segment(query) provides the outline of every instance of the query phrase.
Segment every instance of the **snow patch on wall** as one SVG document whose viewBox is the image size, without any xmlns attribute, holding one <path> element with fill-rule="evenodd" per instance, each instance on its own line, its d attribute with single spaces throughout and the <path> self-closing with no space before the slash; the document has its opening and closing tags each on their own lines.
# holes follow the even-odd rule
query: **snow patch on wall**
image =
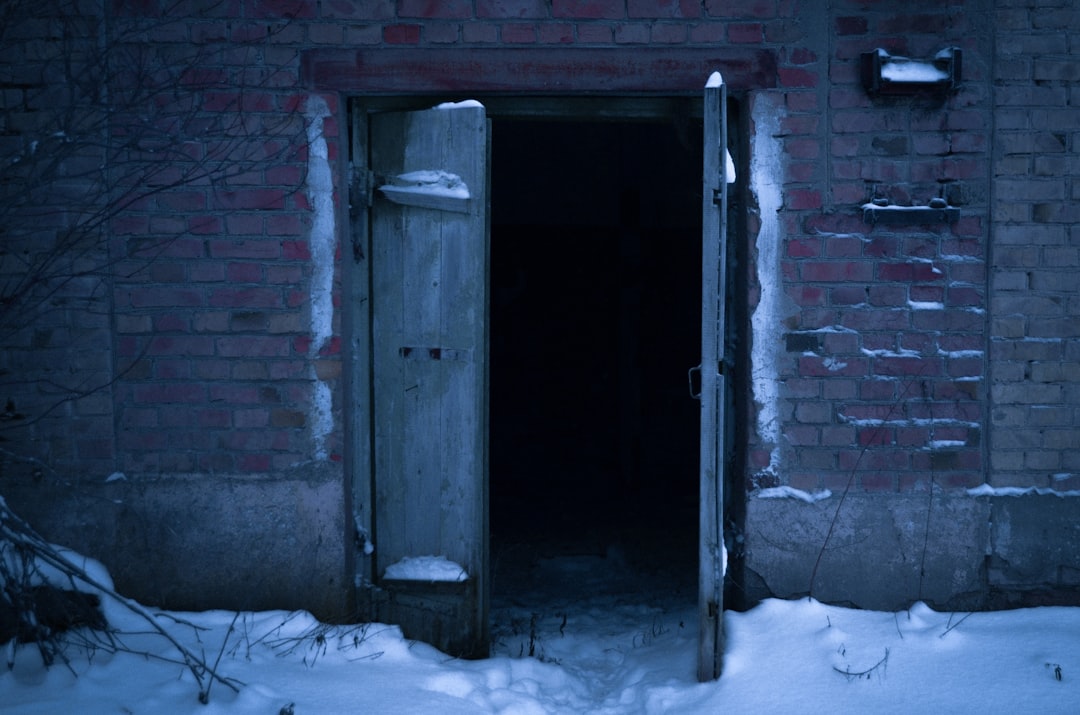
<svg viewBox="0 0 1080 715">
<path fill-rule="evenodd" d="M 308 148 L 307 191 L 312 208 L 312 225 L 309 240 L 313 271 L 311 289 L 311 312 L 312 350 L 315 354 L 324 347 L 332 332 L 332 297 L 334 233 L 333 185 L 327 145 L 323 131 L 324 119 L 331 115 L 324 98 L 313 96 L 308 99 L 306 110 Z"/>
<path fill-rule="evenodd" d="M 332 115 L 325 99 L 312 95 L 308 100 L 305 113 L 308 146 L 307 191 L 312 213 L 309 240 L 312 268 L 310 288 L 310 329 L 312 338 L 310 355 L 315 356 L 325 347 L 332 335 L 333 306 L 332 298 L 335 242 L 333 192 L 333 183 L 327 144 L 324 132 L 324 119 Z M 310 419 L 316 460 L 327 459 L 326 441 L 333 428 L 332 395 L 329 385 L 315 378 Z"/>
<path fill-rule="evenodd" d="M 792 498 L 809 503 L 813 503 L 827 499 L 832 496 L 832 492 L 827 489 L 819 490 L 812 492 L 808 492 L 788 486 L 781 486 L 759 490 L 756 494 L 757 498 Z"/>
<path fill-rule="evenodd" d="M 750 185 L 757 199 L 760 222 L 760 227 L 756 242 L 757 259 L 756 264 L 761 296 L 751 318 L 752 332 L 751 372 L 753 395 L 758 408 L 757 421 L 758 435 L 762 442 L 771 446 L 770 464 L 762 471 L 776 475 L 780 459 L 780 437 L 778 355 L 777 336 L 783 334 L 780 313 L 781 278 L 780 269 L 780 245 L 781 241 L 779 217 L 782 201 L 780 178 L 783 172 L 779 134 L 779 108 L 763 95 L 755 100 L 752 116 L 755 128 L 751 146 Z"/>
<path fill-rule="evenodd" d="M 990 496 L 994 497 L 1009 496 L 1018 497 L 1032 494 L 1043 495 L 1052 495 L 1060 497 L 1080 497 L 1080 490 L 1059 491 L 1049 488 L 1043 488 L 1031 487 L 1027 488 L 1015 487 L 993 487 L 985 483 L 980 486 L 968 489 L 967 493 L 971 496 Z"/>
</svg>

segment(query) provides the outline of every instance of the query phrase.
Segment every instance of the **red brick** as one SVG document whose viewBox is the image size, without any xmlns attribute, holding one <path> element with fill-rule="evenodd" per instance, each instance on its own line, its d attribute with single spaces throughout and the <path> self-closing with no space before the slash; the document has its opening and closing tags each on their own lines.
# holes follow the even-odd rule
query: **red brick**
<svg viewBox="0 0 1080 715">
<path fill-rule="evenodd" d="M 858 305 L 867 301 L 867 290 L 864 286 L 852 285 L 841 285 L 831 289 L 829 293 L 829 301 L 831 305 Z"/>
<path fill-rule="evenodd" d="M 835 21 L 836 35 L 859 35 L 866 34 L 868 30 L 868 22 L 866 17 L 837 17 Z"/>
<path fill-rule="evenodd" d="M 469 22 L 464 24 L 462 29 L 463 37 L 463 41 L 469 43 L 495 43 L 499 41 L 498 30 L 498 26 L 490 23 Z"/>
<path fill-rule="evenodd" d="M 162 209 L 180 211 L 196 211 L 205 209 L 206 205 L 206 194 L 201 191 L 167 191 L 159 193 L 156 198 L 157 206 Z"/>
<path fill-rule="evenodd" d="M 870 310 L 858 309 L 840 313 L 840 323 L 843 327 L 859 331 L 876 330 L 901 330 L 911 328 L 911 311 L 898 309 L 874 309 Z"/>
<path fill-rule="evenodd" d="M 933 264 L 920 262 L 916 263 L 883 263 L 877 264 L 877 275 L 880 280 L 887 281 L 910 281 L 931 282 L 943 280 L 945 276 L 943 272 L 935 268 Z"/>
<path fill-rule="evenodd" d="M 219 234 L 223 232 L 222 223 L 220 218 L 215 216 L 194 216 L 188 222 L 188 231 L 193 234 L 200 235 L 208 235 Z"/>
<path fill-rule="evenodd" d="M 625 17 L 625 0 L 552 0 L 552 15 L 556 18 L 594 19 L 621 19 Z"/>
<path fill-rule="evenodd" d="M 780 86 L 786 88 L 812 88 L 817 86 L 818 82 L 818 73 L 813 71 L 800 68 L 786 67 L 782 67 L 777 69 Z"/>
<path fill-rule="evenodd" d="M 324 0 L 320 3 L 322 17 L 327 18 L 357 19 L 366 20 L 385 20 L 393 18 L 395 13 L 395 0 L 365 0 L 361 2 L 357 0 Z"/>
<path fill-rule="evenodd" d="M 686 42 L 687 34 L 687 29 L 685 25 L 680 23 L 657 23 L 652 25 L 651 32 L 651 42 L 662 44 L 674 44 Z"/>
<path fill-rule="evenodd" d="M 945 31 L 948 27 L 950 20 L 948 15 L 944 13 L 922 13 L 922 14 L 899 12 L 881 15 L 876 26 L 876 31 L 881 34 L 895 35 L 914 34 L 935 34 Z"/>
<path fill-rule="evenodd" d="M 912 301 L 923 302 L 943 302 L 946 287 L 938 285 L 913 285 L 910 289 L 910 297 Z"/>
<path fill-rule="evenodd" d="M 884 491 L 896 491 L 897 478 L 894 475 L 887 473 L 880 472 L 875 474 L 868 474 L 860 476 L 860 484 L 864 490 L 877 492 Z"/>
<path fill-rule="evenodd" d="M 829 359 L 816 356 L 803 355 L 798 358 L 798 375 L 805 377 L 822 377 L 837 376 L 856 377 L 868 375 L 868 359 L 860 357 L 845 357 L 838 359 Z"/>
<path fill-rule="evenodd" d="M 649 26 L 643 23 L 637 24 L 632 24 L 620 23 L 614 27 L 614 39 L 616 43 L 623 44 L 647 44 L 649 41 Z"/>
<path fill-rule="evenodd" d="M 241 472 L 250 473 L 262 473 L 271 470 L 271 457 L 267 454 L 244 454 L 238 456 L 236 460 L 237 467 Z"/>
<path fill-rule="evenodd" d="M 875 427 L 861 428 L 857 430 L 857 444 L 864 447 L 873 446 L 886 446 L 896 444 L 895 432 L 894 428 L 883 426 Z"/>
<path fill-rule="evenodd" d="M 938 358 L 916 357 L 874 357 L 873 362 L 873 374 L 881 376 L 907 376 L 936 377 L 942 374 L 942 361 Z"/>
<path fill-rule="evenodd" d="M 384 27 L 383 32 L 383 38 L 385 43 L 393 45 L 410 44 L 418 44 L 420 40 L 420 26 L 412 24 L 397 24 Z"/>
<path fill-rule="evenodd" d="M 271 188 L 263 189 L 246 189 L 214 192 L 213 197 L 214 205 L 218 208 L 233 210 L 263 210 L 284 208 L 286 193 L 280 189 Z"/>
<path fill-rule="evenodd" d="M 820 192 L 816 190 L 806 189 L 791 189 L 786 192 L 785 201 L 785 207 L 790 210 L 820 209 L 822 206 L 822 200 Z"/>
<path fill-rule="evenodd" d="M 206 401 L 206 391 L 201 385 L 190 383 L 181 383 L 177 384 L 150 384 L 134 385 L 133 390 L 133 397 L 136 402 L 145 403 L 198 403 Z"/>
<path fill-rule="evenodd" d="M 399 18 L 448 19 L 464 19 L 472 17 L 472 0 L 398 0 L 397 7 L 397 14 Z"/>
<path fill-rule="evenodd" d="M 737 44 L 750 44 L 761 43 L 763 40 L 763 27 L 761 23 L 732 23 L 728 28 L 728 38 L 730 42 Z"/>
<path fill-rule="evenodd" d="M 713 17 L 734 18 L 742 17 L 765 18 L 775 17 L 777 13 L 777 0 L 705 0 L 705 8 L 708 15 Z"/>
<path fill-rule="evenodd" d="M 806 138 L 787 139 L 784 144 L 785 152 L 789 157 L 797 159 L 814 159 L 818 157 L 820 153 L 820 144 L 818 140 Z"/>
<path fill-rule="evenodd" d="M 818 58 L 816 53 L 808 48 L 802 47 L 793 47 L 788 53 L 788 61 L 792 64 L 799 65 L 810 64 L 816 62 Z"/>
<path fill-rule="evenodd" d="M 200 291 L 182 288 L 169 288 L 158 286 L 145 288 L 134 288 L 129 291 L 130 306 L 135 308 L 158 307 L 196 307 L 204 304 L 204 297 Z"/>
<path fill-rule="evenodd" d="M 226 266 L 226 279 L 232 283 L 257 283 L 262 281 L 263 275 L 263 265 L 259 263 L 243 263 L 236 262 L 230 263 Z"/>
<path fill-rule="evenodd" d="M 218 240 L 209 242 L 209 253 L 212 258 L 270 259 L 278 258 L 281 253 L 281 242 L 274 240 Z"/>
<path fill-rule="evenodd" d="M 726 40 L 725 28 L 722 23 L 699 23 L 690 27 L 689 41 L 693 43 L 706 43 L 710 44 L 722 42 Z"/>
<path fill-rule="evenodd" d="M 151 341 L 145 353 L 149 356 L 209 356 L 214 354 L 214 348 L 212 339 L 200 336 L 155 336 Z"/>
<path fill-rule="evenodd" d="M 303 225 L 299 216 L 276 213 L 266 217 L 266 231 L 267 235 L 276 236 L 298 236 L 302 234 L 303 230 Z"/>
<path fill-rule="evenodd" d="M 862 255 L 865 242 L 860 236 L 830 236 L 825 239 L 825 256 L 830 258 L 851 257 L 856 257 Z"/>
<path fill-rule="evenodd" d="M 807 183 L 813 181 L 820 173 L 820 166 L 818 162 L 807 161 L 797 162 L 792 161 L 787 163 L 786 170 L 786 176 L 791 183 Z"/>
<path fill-rule="evenodd" d="M 611 43 L 613 38 L 612 29 L 609 25 L 597 24 L 584 24 L 578 23 L 576 27 L 577 38 L 580 43 L 605 44 Z"/>
<path fill-rule="evenodd" d="M 155 380 L 186 380 L 191 378 L 190 362 L 186 361 L 168 360 L 158 360 L 154 362 L 152 376 Z"/>
<path fill-rule="evenodd" d="M 857 470 L 861 472 L 883 472 L 897 470 L 907 470 L 910 466 L 910 450 L 905 449 L 877 448 L 869 448 L 860 453 L 848 452 L 841 452 L 839 462 L 841 470 Z"/>
<path fill-rule="evenodd" d="M 797 306 L 821 306 L 825 305 L 825 293 L 824 289 L 818 286 L 800 285 L 790 286 L 785 290 Z"/>
<path fill-rule="evenodd" d="M 630 18 L 678 18 L 693 19 L 701 16 L 701 3 L 697 0 L 627 0 L 627 10 Z"/>
<path fill-rule="evenodd" d="M 476 0 L 476 17 L 481 18 L 512 19 L 539 19 L 548 17 L 547 8 L 548 4 L 545 0 Z"/>
<path fill-rule="evenodd" d="M 439 23 L 426 25 L 423 29 L 424 38 L 426 42 L 434 44 L 449 44 L 456 43 L 459 39 L 459 25 L 455 23 Z"/>
<path fill-rule="evenodd" d="M 531 44 L 536 42 L 537 38 L 536 25 L 529 23 L 515 23 L 502 25 L 501 36 L 503 42 L 510 44 Z"/>
<path fill-rule="evenodd" d="M 947 290 L 945 296 L 945 302 L 948 307 L 979 307 L 984 305 L 985 301 L 984 297 L 980 289 L 973 287 L 966 286 L 950 285 Z"/>
<path fill-rule="evenodd" d="M 218 308 L 281 308 L 283 303 L 281 291 L 279 288 L 265 287 L 258 287 L 238 288 L 231 287 L 215 289 L 209 292 L 207 299 L 210 306 Z"/>
<path fill-rule="evenodd" d="M 251 358 L 280 357 L 287 357 L 290 353 L 290 347 L 288 338 L 284 336 L 254 336 L 239 336 L 219 337 L 215 338 L 216 354 L 223 357 L 247 357 Z"/>
<path fill-rule="evenodd" d="M 263 216 L 256 214 L 234 214 L 226 216 L 226 223 L 227 233 L 234 236 L 251 235 L 262 235 L 264 228 Z"/>
<path fill-rule="evenodd" d="M 203 92 L 202 110 L 218 112 L 232 112 L 236 111 L 249 112 L 266 112 L 277 109 L 273 95 L 266 92 L 249 91 L 229 91 Z"/>
<path fill-rule="evenodd" d="M 312 23 L 307 26 L 307 37 L 310 42 L 316 44 L 326 44 L 339 45 L 344 42 L 344 26 L 340 23 Z"/>
<path fill-rule="evenodd" d="M 573 42 L 573 29 L 571 25 L 567 23 L 544 23 L 539 26 L 538 38 L 540 43 L 551 44 L 567 44 Z"/>
<path fill-rule="evenodd" d="M 306 19 L 315 17 L 316 4 L 303 0 L 245 0 L 247 17 L 266 18 L 299 19 Z"/>
<path fill-rule="evenodd" d="M 124 450 L 138 451 L 163 450 L 167 445 L 167 436 L 165 432 L 159 431 L 141 432 L 123 431 L 118 434 L 118 440 L 120 448 Z"/>
</svg>

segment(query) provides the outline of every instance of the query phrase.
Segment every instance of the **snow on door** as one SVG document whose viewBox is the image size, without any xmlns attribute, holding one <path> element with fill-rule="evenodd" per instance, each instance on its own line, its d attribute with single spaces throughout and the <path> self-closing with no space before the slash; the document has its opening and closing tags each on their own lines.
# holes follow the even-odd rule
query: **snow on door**
<svg viewBox="0 0 1080 715">
<path fill-rule="evenodd" d="M 370 165 L 376 188 L 371 212 L 374 536 L 375 582 L 382 590 L 378 611 L 379 620 L 400 625 L 406 637 L 426 641 L 453 656 L 485 656 L 488 648 L 487 577 L 487 419 L 488 123 L 483 106 L 472 101 L 422 111 L 374 114 L 370 119 Z"/>
<path fill-rule="evenodd" d="M 726 89 L 719 73 L 714 73 L 707 82 L 704 95 L 702 315 L 700 455 L 699 624 L 698 679 L 704 681 L 720 677 L 724 643 L 723 618 L 723 588 L 726 559 L 723 543 L 723 491 L 725 454 L 724 441 L 724 356 L 726 272 L 726 227 L 728 183 L 734 180 L 734 168 L 727 150 Z"/>
</svg>

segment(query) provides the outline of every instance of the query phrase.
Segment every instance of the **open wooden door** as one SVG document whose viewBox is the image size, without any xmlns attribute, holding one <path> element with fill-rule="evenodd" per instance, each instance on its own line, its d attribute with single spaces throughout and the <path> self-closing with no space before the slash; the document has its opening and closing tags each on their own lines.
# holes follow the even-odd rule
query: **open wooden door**
<svg viewBox="0 0 1080 715">
<path fill-rule="evenodd" d="M 483 107 L 472 101 L 422 111 L 373 114 L 369 121 L 370 169 L 375 188 L 371 216 L 373 466 L 373 580 L 380 591 L 376 613 L 381 621 L 400 625 L 406 637 L 427 641 L 452 656 L 483 657 L 488 651 L 487 379 L 488 327 L 488 122 Z"/>
<path fill-rule="evenodd" d="M 704 97 L 702 309 L 700 460 L 699 603 L 699 634 L 698 679 L 704 682 L 719 677 L 722 669 L 724 641 L 723 618 L 723 590 L 726 561 L 723 538 L 723 493 L 725 457 L 724 434 L 724 363 L 727 211 L 728 183 L 734 180 L 734 172 L 727 149 L 726 88 L 719 73 L 714 73 L 707 82 Z"/>
</svg>

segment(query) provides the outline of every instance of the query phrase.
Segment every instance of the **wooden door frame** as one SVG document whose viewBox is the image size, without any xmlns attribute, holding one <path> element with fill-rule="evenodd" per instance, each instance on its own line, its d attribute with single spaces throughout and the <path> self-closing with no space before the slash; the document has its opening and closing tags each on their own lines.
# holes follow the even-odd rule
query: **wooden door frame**
<svg viewBox="0 0 1080 715">
<path fill-rule="evenodd" d="M 510 119 L 602 121 L 670 120 L 676 117 L 704 119 L 703 86 L 707 73 L 698 77 L 693 91 L 668 91 L 661 94 L 634 93 L 600 97 L 588 96 L 587 92 L 569 92 L 551 96 L 543 95 L 456 91 L 451 94 L 374 94 L 351 98 L 348 107 L 349 144 L 350 230 L 351 251 L 346 246 L 345 255 L 353 254 L 344 277 L 344 322 L 347 348 L 345 371 L 346 407 L 346 489 L 357 525 L 357 557 L 353 565 L 358 617 L 374 618 L 378 604 L 364 597 L 366 585 L 372 585 L 371 560 L 364 555 L 363 548 L 368 535 L 363 525 L 372 523 L 374 448 L 372 442 L 372 366 L 370 350 L 371 320 L 371 275 L 370 270 L 371 240 L 368 234 L 367 215 L 370 193 L 374 188 L 365 172 L 370 149 L 366 141 L 368 116 L 374 113 L 429 108 L 441 102 L 476 98 L 484 104 L 490 119 Z M 721 424 L 717 428 L 725 431 L 729 425 Z"/>
</svg>

